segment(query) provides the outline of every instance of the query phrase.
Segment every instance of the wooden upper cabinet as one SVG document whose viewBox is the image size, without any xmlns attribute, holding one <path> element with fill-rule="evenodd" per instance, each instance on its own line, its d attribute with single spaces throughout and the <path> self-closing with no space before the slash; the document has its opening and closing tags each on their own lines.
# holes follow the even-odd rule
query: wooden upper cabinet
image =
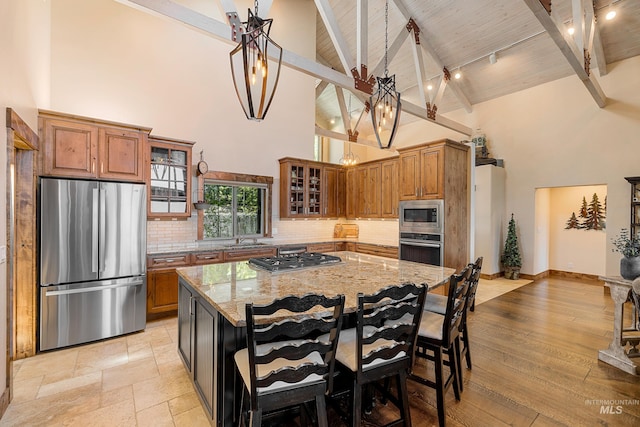
<svg viewBox="0 0 640 427">
<path fill-rule="evenodd" d="M 40 117 L 40 136 L 43 142 L 42 156 L 43 174 L 47 175 L 77 177 L 95 177 L 98 140 L 98 128 L 94 125 L 67 121 L 54 118 L 46 118 Z"/>
<path fill-rule="evenodd" d="M 280 159 L 280 218 L 302 218 L 323 217 L 326 204 L 325 197 L 327 195 L 323 188 L 326 181 L 323 178 L 323 169 L 324 167 L 322 163 L 288 158 Z"/>
<path fill-rule="evenodd" d="M 356 168 L 350 168 L 346 170 L 346 192 L 345 190 L 346 198 L 345 205 L 346 215 L 347 219 L 352 219 L 356 218 L 357 200 L 356 175 Z"/>
<path fill-rule="evenodd" d="M 400 172 L 399 185 L 399 200 L 413 200 L 418 199 L 418 192 L 420 185 L 420 150 L 412 150 L 400 154 L 399 159 L 399 168 Z"/>
<path fill-rule="evenodd" d="M 98 158 L 99 164 L 98 177 L 102 179 L 106 179 L 138 181 L 144 180 L 145 176 L 144 171 L 144 155 L 147 144 L 147 134 L 138 132 L 112 128 L 103 128 L 99 130 L 99 149 Z"/>
<path fill-rule="evenodd" d="M 346 184 L 347 180 L 346 176 L 347 172 L 344 168 L 338 168 L 337 193 L 337 216 L 342 217 L 346 216 Z"/>
<path fill-rule="evenodd" d="M 449 140 L 445 140 L 407 149 L 403 149 L 400 153 L 400 187 L 399 200 L 440 199 L 445 198 L 445 168 L 452 174 L 459 160 L 454 160 L 456 150 L 466 150 L 465 145 Z"/>
<path fill-rule="evenodd" d="M 399 178 L 398 174 L 399 168 L 399 161 L 397 158 L 391 160 L 383 161 L 381 164 L 381 207 L 380 216 L 384 218 L 398 218 L 399 196 Z"/>
<path fill-rule="evenodd" d="M 420 199 L 442 199 L 444 196 L 444 146 L 420 150 L 420 173 L 421 177 L 420 184 Z"/>
<path fill-rule="evenodd" d="M 381 207 L 381 164 L 377 162 L 377 163 L 368 165 L 366 178 L 365 195 L 366 217 L 371 217 L 373 218 L 380 217 Z"/>
<path fill-rule="evenodd" d="M 148 205 L 147 214 L 148 218 L 165 219 L 185 219 L 191 217 L 192 148 L 194 142 L 154 136 L 150 136 L 148 145 L 147 180 Z"/>
<path fill-rule="evenodd" d="M 337 217 L 339 213 L 338 198 L 338 167 L 324 166 L 322 173 L 323 184 L 322 187 L 323 195 L 322 199 L 323 203 L 323 217 Z"/>
<path fill-rule="evenodd" d="M 40 139 L 44 141 L 41 156 L 42 174 L 52 176 L 141 182 L 145 182 L 144 154 L 150 129 L 124 124 L 42 110 L 39 116 Z"/>
</svg>

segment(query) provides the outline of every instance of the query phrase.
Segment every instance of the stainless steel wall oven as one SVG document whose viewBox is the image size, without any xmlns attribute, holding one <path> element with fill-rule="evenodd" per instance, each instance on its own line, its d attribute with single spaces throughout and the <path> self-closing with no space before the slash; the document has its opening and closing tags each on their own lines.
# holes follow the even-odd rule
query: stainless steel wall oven
<svg viewBox="0 0 640 427">
<path fill-rule="evenodd" d="M 405 260 L 441 266 L 443 265 L 444 251 L 444 235 L 443 200 L 426 200 L 422 201 L 400 201 L 399 215 L 399 237 L 400 259 Z"/>
</svg>

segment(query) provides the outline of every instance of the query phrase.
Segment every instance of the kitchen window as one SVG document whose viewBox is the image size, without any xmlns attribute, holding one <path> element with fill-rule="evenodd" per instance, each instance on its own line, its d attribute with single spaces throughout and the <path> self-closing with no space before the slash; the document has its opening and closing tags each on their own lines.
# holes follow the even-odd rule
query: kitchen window
<svg viewBox="0 0 640 427">
<path fill-rule="evenodd" d="M 198 212 L 198 236 L 199 240 L 210 239 L 258 238 L 271 235 L 271 220 L 270 216 L 271 208 L 271 185 L 273 178 L 238 174 L 211 172 L 199 177 L 199 198 L 210 206 Z"/>
</svg>

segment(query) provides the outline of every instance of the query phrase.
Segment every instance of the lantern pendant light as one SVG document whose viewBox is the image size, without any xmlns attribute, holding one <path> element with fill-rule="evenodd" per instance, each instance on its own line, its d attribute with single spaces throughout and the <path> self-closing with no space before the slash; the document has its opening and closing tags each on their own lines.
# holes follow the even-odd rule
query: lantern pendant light
<svg viewBox="0 0 640 427">
<path fill-rule="evenodd" d="M 388 0 L 385 3 L 385 51 L 384 62 L 385 64 L 384 77 L 377 77 L 377 88 L 370 98 L 370 109 L 373 126 L 377 141 L 381 149 L 390 149 L 398 127 L 401 110 L 401 98 L 400 93 L 396 91 L 395 84 L 395 75 L 389 76 L 388 71 L 387 55 L 388 47 Z"/>
<path fill-rule="evenodd" d="M 231 70 L 237 96 L 248 119 L 260 121 L 264 118 L 271 104 L 278 82 L 282 57 L 282 48 L 269 37 L 270 29 L 273 19 L 263 19 L 258 16 L 258 0 L 254 4 L 255 11 L 248 10 L 248 20 L 242 23 L 243 29 L 240 43 L 230 52 Z"/>
</svg>

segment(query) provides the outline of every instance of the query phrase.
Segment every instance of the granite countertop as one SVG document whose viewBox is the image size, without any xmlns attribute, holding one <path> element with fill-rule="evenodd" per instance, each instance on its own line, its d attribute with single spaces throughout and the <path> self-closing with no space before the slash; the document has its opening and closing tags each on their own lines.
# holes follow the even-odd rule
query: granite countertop
<svg viewBox="0 0 640 427">
<path fill-rule="evenodd" d="M 356 310 L 358 293 L 372 294 L 385 286 L 410 282 L 418 284 L 427 284 L 430 289 L 440 286 L 455 270 L 451 268 L 435 266 L 345 251 L 330 253 L 338 256 L 342 259 L 342 263 L 290 271 L 273 273 L 256 269 L 245 261 L 178 268 L 177 272 L 193 289 L 209 301 L 211 305 L 223 315 L 235 326 L 245 326 L 245 305 L 249 302 L 261 304 L 268 303 L 277 298 L 289 295 L 303 295 L 307 293 L 319 293 L 329 296 L 345 293 L 345 312 L 352 312 Z"/>
</svg>

